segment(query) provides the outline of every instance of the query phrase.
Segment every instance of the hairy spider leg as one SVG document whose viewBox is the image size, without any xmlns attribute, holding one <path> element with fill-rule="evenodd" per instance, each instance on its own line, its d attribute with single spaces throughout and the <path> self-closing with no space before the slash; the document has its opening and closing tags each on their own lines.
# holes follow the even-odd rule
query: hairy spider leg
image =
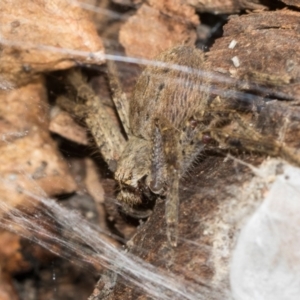
<svg viewBox="0 0 300 300">
<path fill-rule="evenodd" d="M 116 130 L 116 125 L 110 116 L 107 112 L 107 109 L 103 103 L 88 84 L 86 82 L 81 72 L 76 69 L 71 69 L 66 74 L 65 79 L 68 85 L 68 97 L 71 101 L 64 97 L 58 98 L 58 104 L 65 109 L 73 114 L 77 117 L 84 120 L 91 133 L 105 160 L 112 171 L 114 171 L 116 163 L 120 157 L 127 142 L 120 131 Z"/>
<path fill-rule="evenodd" d="M 263 154 L 267 154 L 273 156 L 279 156 L 293 164 L 300 165 L 300 156 L 295 149 L 293 149 L 285 145 L 283 141 L 274 139 L 274 137 L 267 138 L 259 133 L 260 132 L 253 127 L 255 126 L 249 126 L 249 124 L 242 119 L 240 115 L 236 111 L 228 110 L 222 110 L 222 114 L 228 112 L 228 119 L 231 123 L 236 122 L 237 126 L 235 129 L 229 128 L 217 128 L 214 126 L 217 122 L 217 118 L 206 130 L 201 133 L 203 134 L 208 133 L 210 136 L 224 147 L 227 148 L 234 148 L 243 149 L 247 151 L 251 151 L 256 152 Z M 212 109 L 213 112 L 217 114 L 217 110 Z"/>
<path fill-rule="evenodd" d="M 125 132 L 128 136 L 131 134 L 128 115 L 129 117 L 129 103 L 125 93 L 124 93 L 120 82 L 116 65 L 114 61 L 110 60 L 106 62 L 107 66 L 109 84 L 112 92 L 112 98 L 116 108 L 118 115 L 120 119 Z"/>
<path fill-rule="evenodd" d="M 150 188 L 153 192 L 165 197 L 165 212 L 167 227 L 167 238 L 171 246 L 176 247 L 178 239 L 178 225 L 179 203 L 179 182 L 181 175 L 181 170 L 182 154 L 179 141 L 180 139 L 180 132 L 174 128 L 174 127 L 165 117 L 160 117 L 155 120 L 153 132 L 153 142 L 151 172 L 151 179 Z"/>
</svg>

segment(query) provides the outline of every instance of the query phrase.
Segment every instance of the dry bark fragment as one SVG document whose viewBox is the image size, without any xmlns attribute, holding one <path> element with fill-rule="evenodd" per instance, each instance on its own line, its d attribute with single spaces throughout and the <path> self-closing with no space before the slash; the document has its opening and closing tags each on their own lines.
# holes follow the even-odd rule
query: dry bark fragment
<svg viewBox="0 0 300 300">
<path fill-rule="evenodd" d="M 300 1 L 298 0 L 283 0 L 281 1 L 288 5 L 298 7 L 300 7 Z"/>
<path fill-rule="evenodd" d="M 268 8 L 266 2 L 268 1 L 254 0 L 237 0 L 239 1 L 233 0 L 213 0 L 215 1 L 207 0 L 188 0 L 187 3 L 192 6 L 196 7 L 197 11 L 202 12 L 207 12 L 217 14 L 231 14 L 240 12 L 242 10 L 264 10 Z"/>
<path fill-rule="evenodd" d="M 21 237 L 13 234 L 7 231 L 1 230 L 0 234 L 1 240 L 0 257 L 1 271 L 4 273 L 14 273 L 28 270 L 30 267 L 30 263 L 25 260 L 20 251 L 21 245 L 20 241 Z"/>
<path fill-rule="evenodd" d="M 20 187 L 25 189 L 32 185 L 28 179 L 26 180 L 26 174 L 34 179 L 35 183 L 41 187 L 46 194 L 53 195 L 72 192 L 76 187 L 73 179 L 69 173 L 68 166 L 58 151 L 56 145 L 50 136 L 48 132 L 49 121 L 48 116 L 48 106 L 46 93 L 43 80 L 39 80 L 22 88 L 10 92 L 2 91 L 0 95 L 1 133 L 2 140 L 0 145 L 1 149 L 2 157 L 5 163 L 1 164 L 0 171 L 2 178 L 8 179 L 13 186 L 17 180 Z M 21 182 L 24 178 L 24 183 Z"/>
<path fill-rule="evenodd" d="M 0 300 L 19 300 L 19 298 L 14 288 L 13 287 L 11 280 L 7 278 L 2 274 L 1 273 L 0 282 Z"/>
<path fill-rule="evenodd" d="M 120 42 L 125 49 L 127 55 L 130 56 L 146 58 L 152 58 L 162 51 L 179 44 L 194 44 L 196 37 L 196 27 L 199 23 L 198 17 L 196 16 L 195 11 L 188 6 L 176 1 L 177 6 L 173 6 L 167 1 L 163 2 L 151 1 L 152 6 L 144 4 L 140 7 L 135 15 L 129 18 L 127 22 L 122 27 L 120 31 Z"/>
<path fill-rule="evenodd" d="M 49 126 L 49 130 L 54 133 L 58 134 L 70 140 L 80 144 L 87 145 L 88 145 L 88 138 L 86 129 L 75 122 L 73 118 L 66 112 L 61 110 L 60 110 L 57 106 L 52 109 L 51 114 L 51 120 Z"/>
<path fill-rule="evenodd" d="M 42 0 L 28 1 L 16 1 L 4 0 L 0 2 L 1 22 L 0 30 L 1 40 L 0 42 L 2 49 L 0 57 L 1 89 L 9 89 L 31 81 L 33 77 L 40 73 L 69 68 L 78 62 L 83 63 L 102 63 L 104 50 L 101 40 L 98 36 L 94 25 L 91 20 L 90 15 L 74 2 L 61 0 L 46 1 Z"/>
<path fill-rule="evenodd" d="M 195 10 L 190 6 L 185 4 L 183 1 L 177 0 L 166 0 L 162 1 L 156 0 L 148 0 L 147 2 L 149 6 L 151 6 L 156 9 L 165 14 L 175 18 L 176 19 L 184 21 L 188 23 L 190 23 L 196 26 L 199 24 L 199 19 L 197 15 L 195 14 Z"/>
<path fill-rule="evenodd" d="M 242 10 L 256 11 L 261 10 L 267 10 L 271 2 L 262 0 L 202 0 L 189 0 L 180 2 L 183 2 L 189 6 L 195 8 L 199 12 L 218 14 L 232 14 L 240 12 Z M 129 6 L 134 6 L 142 3 L 159 2 L 163 3 L 165 2 L 170 6 L 176 6 L 179 2 L 179 1 L 175 0 L 160 1 L 156 0 L 114 0 L 114 2 L 122 5 Z M 294 3 L 299 0 L 286 0 Z"/>
<path fill-rule="evenodd" d="M 299 37 L 298 33 L 300 14 L 289 10 L 281 10 L 283 11 L 265 12 L 257 14 L 244 15 L 240 17 L 234 17 L 229 20 L 228 24 L 224 26 L 224 36 L 216 41 L 208 55 L 210 69 L 216 77 L 215 82 L 217 87 L 221 88 L 225 94 L 228 87 L 228 83 L 222 84 L 218 83 L 219 79 L 217 77 L 219 74 L 224 79 L 232 80 L 230 88 L 234 87 L 238 90 L 257 90 L 257 94 L 274 99 L 297 99 L 299 95 L 300 79 L 298 70 L 300 58 L 299 53 Z"/>
</svg>

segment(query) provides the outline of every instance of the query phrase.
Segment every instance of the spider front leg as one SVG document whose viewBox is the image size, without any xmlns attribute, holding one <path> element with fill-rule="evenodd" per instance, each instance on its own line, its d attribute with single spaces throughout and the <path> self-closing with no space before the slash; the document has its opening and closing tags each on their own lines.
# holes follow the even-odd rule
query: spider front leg
<svg viewBox="0 0 300 300">
<path fill-rule="evenodd" d="M 154 193 L 165 196 L 165 214 L 167 226 L 167 237 L 171 246 L 176 247 L 178 238 L 178 222 L 179 200 L 179 182 L 181 175 L 181 169 L 182 155 L 179 142 L 180 138 L 180 132 L 174 128 L 170 122 L 163 117 L 159 117 L 154 121 L 153 132 L 153 146 L 152 151 L 151 174 L 150 188 Z"/>
<path fill-rule="evenodd" d="M 107 67 L 109 84 L 113 95 L 112 96 L 119 117 L 122 123 L 124 130 L 128 137 L 130 135 L 129 114 L 129 105 L 128 100 L 125 93 L 123 92 L 121 84 L 119 78 L 118 74 L 117 67 L 114 61 L 107 61 Z"/>
<path fill-rule="evenodd" d="M 65 81 L 67 85 L 68 95 L 67 96 L 60 96 L 57 100 L 57 102 L 63 109 L 68 111 L 76 117 L 80 119 L 83 119 L 90 131 L 104 159 L 113 172 L 115 169 L 116 163 L 120 157 L 125 146 L 126 142 L 116 122 L 114 121 L 109 113 L 107 108 L 87 83 L 79 70 L 72 69 L 65 73 Z"/>
<path fill-rule="evenodd" d="M 229 112 L 229 118 L 231 122 L 231 127 L 219 128 L 215 128 L 211 127 L 207 130 L 211 137 L 221 144 L 227 148 L 234 148 L 243 149 L 247 151 L 251 151 L 269 155 L 274 157 L 279 156 L 293 164 L 300 165 L 300 156 L 295 149 L 292 148 L 285 145 L 284 141 L 279 141 L 276 137 L 272 136 L 267 137 L 260 134 L 258 130 L 255 130 L 253 126 L 251 126 L 236 112 Z"/>
</svg>

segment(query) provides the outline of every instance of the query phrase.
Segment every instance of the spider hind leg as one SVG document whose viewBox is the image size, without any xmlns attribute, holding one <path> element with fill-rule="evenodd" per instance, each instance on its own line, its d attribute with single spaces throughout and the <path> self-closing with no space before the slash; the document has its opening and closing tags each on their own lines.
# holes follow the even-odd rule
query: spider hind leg
<svg viewBox="0 0 300 300">
<path fill-rule="evenodd" d="M 180 134 L 168 120 L 162 116 L 154 120 L 153 137 L 152 162 L 151 165 L 151 179 L 150 188 L 154 193 L 158 193 L 161 196 L 165 197 L 165 212 L 167 227 L 167 238 L 171 246 L 176 247 L 178 238 L 178 222 L 179 200 L 179 181 L 181 173 L 181 167 L 180 163 L 182 160 L 182 155 L 179 142 Z"/>
</svg>

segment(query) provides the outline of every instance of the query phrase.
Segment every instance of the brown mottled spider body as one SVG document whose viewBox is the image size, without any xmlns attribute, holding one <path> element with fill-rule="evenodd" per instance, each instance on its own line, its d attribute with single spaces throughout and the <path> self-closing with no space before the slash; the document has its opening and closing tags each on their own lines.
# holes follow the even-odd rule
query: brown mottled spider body
<svg viewBox="0 0 300 300">
<path fill-rule="evenodd" d="M 205 73 L 204 55 L 201 51 L 187 46 L 178 46 L 160 54 L 152 66 L 147 67 L 138 80 L 131 101 L 127 102 L 125 95 L 121 91 L 114 65 L 108 61 L 109 76 L 115 105 L 127 136 L 127 143 L 120 131 L 116 129 L 98 99 L 88 85 L 84 83 L 78 72 L 71 72 L 67 77 L 73 95 L 79 102 L 83 100 L 84 104 L 77 104 L 72 110 L 69 99 L 62 98 L 58 101 L 63 107 L 84 118 L 99 147 L 101 152 L 110 166 L 112 161 L 118 161 L 115 176 L 120 188 L 118 199 L 130 206 L 140 203 L 143 195 L 156 195 L 165 199 L 166 203 L 165 213 L 166 217 L 168 241 L 175 247 L 178 236 L 177 231 L 179 200 L 178 192 L 179 180 L 191 165 L 210 139 L 215 140 L 220 148 L 239 148 L 249 151 L 254 151 L 277 156 L 282 156 L 293 163 L 300 164 L 300 159 L 291 149 L 275 139 L 267 140 L 256 130 L 252 123 L 256 113 L 255 108 L 249 111 L 234 109 L 229 101 L 209 95 L 209 77 Z"/>
<path fill-rule="evenodd" d="M 198 136 L 201 124 L 196 121 L 200 112 L 206 107 L 207 98 L 200 87 L 204 82 L 192 70 L 197 69 L 201 70 L 203 66 L 203 55 L 201 51 L 185 46 L 179 46 L 163 53 L 157 57 L 157 62 L 163 62 L 164 67 L 159 65 L 149 67 L 142 73 L 136 85 L 132 100 L 129 105 L 130 127 L 129 139 L 124 151 L 120 158 L 115 176 L 120 185 L 121 190 L 119 199 L 130 204 L 135 204 L 141 201 L 141 195 L 131 192 L 132 187 L 139 191 L 140 180 L 143 180 L 145 185 L 155 194 L 166 197 L 166 219 L 168 226 L 168 237 L 174 246 L 177 238 L 176 227 L 178 219 L 178 208 L 179 204 L 178 193 L 179 179 L 192 163 L 203 147 Z"/>
</svg>

